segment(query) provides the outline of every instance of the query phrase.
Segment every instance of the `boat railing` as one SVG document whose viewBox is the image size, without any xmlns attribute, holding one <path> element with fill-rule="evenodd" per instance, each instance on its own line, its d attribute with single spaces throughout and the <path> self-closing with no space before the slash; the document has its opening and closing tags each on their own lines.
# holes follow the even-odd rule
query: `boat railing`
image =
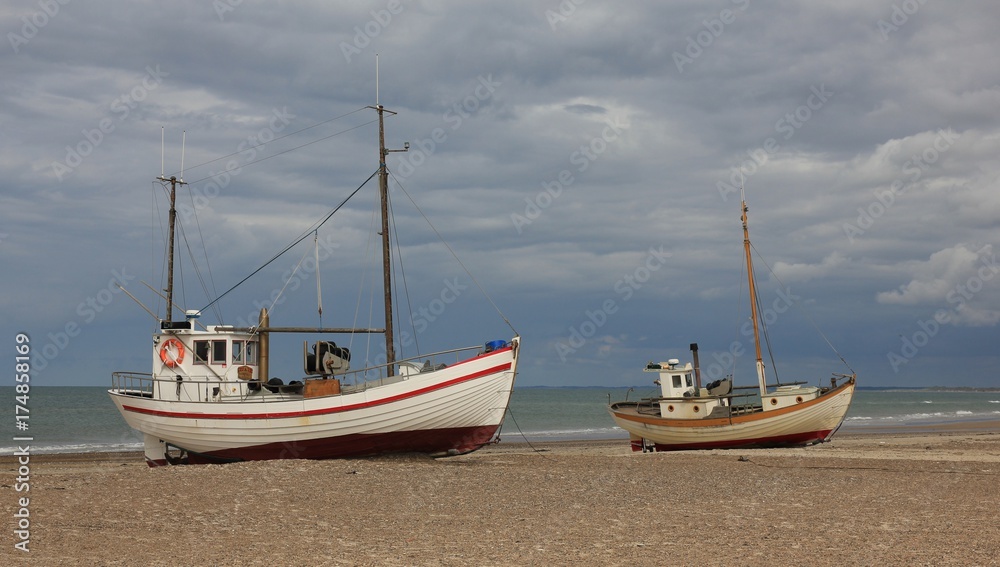
<svg viewBox="0 0 1000 567">
<path fill-rule="evenodd" d="M 177 378 L 155 377 L 150 373 L 130 372 L 112 372 L 112 389 L 115 393 L 132 396 L 152 398 L 155 393 L 177 392 L 178 399 L 194 402 L 218 400 L 220 395 L 226 398 L 238 398 L 242 401 L 279 401 L 301 395 L 301 386 L 296 388 L 290 383 L 275 388 L 276 392 L 258 382 L 238 382 L 259 387 L 239 388 L 239 396 L 227 395 L 222 387 L 225 382 L 216 377 L 186 377 L 180 382 Z M 351 393 L 401 381 L 424 372 L 440 369 L 473 356 L 473 350 L 482 354 L 482 346 L 471 346 L 435 352 L 416 356 L 390 363 L 376 365 L 334 376 L 344 384 L 343 393 Z M 319 379 L 319 376 L 307 376 L 299 379 L 300 383 L 310 379 Z M 270 394 L 265 396 L 258 395 L 265 387 Z M 390 366 L 393 370 L 393 376 L 388 375 Z"/>
<path fill-rule="evenodd" d="M 437 370 L 469 358 L 469 354 L 473 351 L 481 351 L 482 347 L 478 346 L 463 347 L 414 356 L 409 358 L 367 367 L 335 376 L 343 382 L 348 391 L 359 391 L 405 380 L 410 376 L 429 371 Z M 392 372 L 390 377 L 390 367 Z"/>
<path fill-rule="evenodd" d="M 745 393 L 731 393 L 715 396 L 704 396 L 699 399 L 712 398 L 725 402 L 725 406 L 729 407 L 731 416 L 754 412 L 760 409 L 759 398 L 759 392 L 754 391 Z M 659 402 L 678 402 L 691 401 L 691 397 L 660 397 L 642 398 L 636 405 L 636 412 L 641 413 L 655 414 L 659 412 Z M 751 389 L 748 387 L 735 387 L 732 389 Z"/>
<path fill-rule="evenodd" d="M 127 372 L 112 372 L 112 389 L 123 394 L 141 397 L 152 397 L 154 380 L 151 373 Z"/>
</svg>

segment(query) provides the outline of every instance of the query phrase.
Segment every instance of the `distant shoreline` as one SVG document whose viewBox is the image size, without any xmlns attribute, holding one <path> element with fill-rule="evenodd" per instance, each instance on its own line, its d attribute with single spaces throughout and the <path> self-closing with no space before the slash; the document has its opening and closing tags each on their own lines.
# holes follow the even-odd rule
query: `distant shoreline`
<svg viewBox="0 0 1000 567">
<path fill-rule="evenodd" d="M 1000 419 L 972 419 L 920 424 L 890 425 L 851 424 L 842 427 L 833 437 L 832 441 L 883 438 L 938 437 L 960 434 L 1000 433 Z M 41 461 L 69 461 L 78 462 L 82 461 L 101 462 L 133 457 L 142 460 L 142 449 L 124 450 L 120 448 L 109 448 L 109 450 L 79 451 L 47 451 L 42 447 L 33 447 L 32 458 Z M 514 434 L 505 435 L 500 443 L 486 447 L 500 448 L 561 446 L 568 445 L 597 446 L 621 444 L 624 448 L 628 446 L 627 432 L 622 431 L 620 437 L 609 437 L 550 439 L 540 440 L 522 437 Z M 11 453 L 0 454 L 0 463 L 12 463 L 15 459 Z"/>
</svg>

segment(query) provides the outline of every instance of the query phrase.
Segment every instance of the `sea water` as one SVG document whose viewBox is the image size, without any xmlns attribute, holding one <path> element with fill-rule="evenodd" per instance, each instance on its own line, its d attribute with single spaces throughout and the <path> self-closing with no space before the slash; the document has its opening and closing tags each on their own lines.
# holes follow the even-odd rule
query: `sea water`
<svg viewBox="0 0 1000 567">
<path fill-rule="evenodd" d="M 21 431 L 16 428 L 14 387 L 2 387 L 0 393 L 8 401 L 6 415 L 1 417 L 3 436 L 0 440 L 0 455 L 10 455 L 16 450 L 14 437 L 31 437 L 31 453 L 108 452 L 142 450 L 142 436 L 127 425 L 102 387 L 37 387 L 31 389 L 28 409 L 27 430 Z M 628 439 L 627 433 L 616 427 L 606 409 L 608 401 L 635 400 L 656 395 L 654 388 L 574 387 L 516 387 L 511 398 L 510 408 L 501 433 L 501 440 L 515 442 L 603 439 Z M 856 393 L 842 431 L 881 430 L 887 428 L 897 430 L 916 425 L 942 425 L 961 421 L 1000 420 L 1000 391 L 952 391 L 893 389 L 859 389 Z"/>
</svg>

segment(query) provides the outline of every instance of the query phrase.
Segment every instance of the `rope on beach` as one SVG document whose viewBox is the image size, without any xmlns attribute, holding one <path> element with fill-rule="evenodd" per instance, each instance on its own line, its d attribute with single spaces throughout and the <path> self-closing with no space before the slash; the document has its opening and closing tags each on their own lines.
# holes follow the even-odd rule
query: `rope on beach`
<svg viewBox="0 0 1000 567">
<path fill-rule="evenodd" d="M 547 459 L 556 460 L 544 454 L 543 450 L 534 447 L 524 434 L 519 425 L 514 415 L 509 406 L 508 406 L 506 410 L 507 413 L 513 422 L 518 432 L 524 440 L 526 444 L 530 447 L 532 451 Z"/>
</svg>

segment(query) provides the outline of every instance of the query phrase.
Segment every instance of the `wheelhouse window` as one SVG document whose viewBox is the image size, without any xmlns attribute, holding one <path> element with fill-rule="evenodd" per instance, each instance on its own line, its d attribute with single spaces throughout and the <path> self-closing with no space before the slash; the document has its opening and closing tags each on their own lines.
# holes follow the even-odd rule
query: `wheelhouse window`
<svg viewBox="0 0 1000 567">
<path fill-rule="evenodd" d="M 194 340 L 194 364 L 208 364 L 210 350 L 210 341 L 202 340 Z"/>
<path fill-rule="evenodd" d="M 233 345 L 232 362 L 236 364 L 257 365 L 257 341 L 252 341 L 234 340 Z"/>
<path fill-rule="evenodd" d="M 194 363 L 203 365 L 211 363 L 212 364 L 225 365 L 227 362 L 227 340 L 194 340 Z"/>
<path fill-rule="evenodd" d="M 212 340 L 212 363 L 225 365 L 227 361 L 226 344 L 226 340 Z"/>
</svg>

